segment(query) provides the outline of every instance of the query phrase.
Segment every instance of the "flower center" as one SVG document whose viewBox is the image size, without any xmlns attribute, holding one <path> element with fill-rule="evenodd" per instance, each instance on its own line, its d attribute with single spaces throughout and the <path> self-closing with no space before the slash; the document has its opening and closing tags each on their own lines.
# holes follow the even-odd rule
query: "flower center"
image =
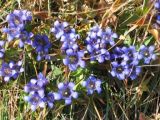
<svg viewBox="0 0 160 120">
<path fill-rule="evenodd" d="M 118 66 L 116 70 L 118 73 L 122 73 L 123 69 L 120 65 L 119 68 Z"/>
<path fill-rule="evenodd" d="M 149 57 L 149 51 L 145 51 L 144 54 L 145 57 Z"/>
<path fill-rule="evenodd" d="M 62 94 L 63 94 L 64 97 L 69 97 L 71 94 L 71 92 L 69 88 L 68 88 L 64 90 Z"/>
<path fill-rule="evenodd" d="M 4 71 L 6 75 L 7 73 L 7 75 L 11 73 L 11 69 L 9 68 L 5 68 Z"/>
<path fill-rule="evenodd" d="M 39 97 L 37 96 L 33 96 L 31 100 L 33 104 L 37 104 L 39 101 Z"/>
<path fill-rule="evenodd" d="M 72 64 L 76 63 L 78 60 L 77 56 L 75 54 L 74 56 L 70 56 L 69 59 Z"/>
<path fill-rule="evenodd" d="M 20 17 L 16 16 L 14 18 L 15 25 L 16 23 L 17 25 L 21 23 L 19 18 Z"/>
<path fill-rule="evenodd" d="M 89 83 L 89 87 L 92 89 L 96 88 L 95 87 L 95 82 L 91 81 Z"/>
<path fill-rule="evenodd" d="M 133 57 L 133 53 L 130 51 L 129 50 L 128 55 L 129 57 Z"/>
</svg>

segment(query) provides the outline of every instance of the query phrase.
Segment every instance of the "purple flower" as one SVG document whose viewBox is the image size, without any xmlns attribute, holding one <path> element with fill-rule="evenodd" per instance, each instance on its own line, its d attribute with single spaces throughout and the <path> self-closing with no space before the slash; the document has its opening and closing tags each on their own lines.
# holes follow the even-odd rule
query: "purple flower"
<svg viewBox="0 0 160 120">
<path fill-rule="evenodd" d="M 131 65 L 138 65 L 139 62 L 138 57 L 138 52 L 136 50 L 135 46 L 131 46 L 127 47 L 122 47 L 123 54 L 121 56 L 125 62 L 126 60 L 128 64 Z"/>
<path fill-rule="evenodd" d="M 143 44 L 140 48 L 138 56 L 139 61 L 140 60 L 144 60 L 144 63 L 149 64 L 151 61 L 156 59 L 156 56 L 154 52 L 155 48 L 154 46 L 150 46 L 148 47 L 144 45 Z"/>
<path fill-rule="evenodd" d="M 54 93 L 50 92 L 47 94 L 46 100 L 49 107 L 49 108 L 53 108 L 53 104 L 55 100 L 54 95 Z"/>
<path fill-rule="evenodd" d="M 42 73 L 39 73 L 38 75 L 38 79 L 31 79 L 29 83 L 25 86 L 24 87 L 24 91 L 27 93 L 31 94 L 35 94 L 36 93 L 40 95 L 38 96 L 44 97 L 45 96 L 44 92 L 44 88 L 48 82 L 48 81 Z"/>
<path fill-rule="evenodd" d="M 3 58 L 4 57 L 4 53 L 5 51 L 4 46 L 5 42 L 4 41 L 0 41 L 0 58 Z"/>
<path fill-rule="evenodd" d="M 87 93 L 89 94 L 93 94 L 94 91 L 97 91 L 99 93 L 102 91 L 101 86 L 101 80 L 98 79 L 93 76 L 90 76 L 87 80 L 82 82 L 82 86 L 86 87 L 87 89 Z"/>
<path fill-rule="evenodd" d="M 31 110 L 34 111 L 39 107 L 42 108 L 46 107 L 45 106 L 45 100 L 43 96 L 42 98 L 39 94 L 35 93 L 33 94 L 28 95 L 30 96 L 26 96 L 25 95 L 24 100 L 30 104 L 31 106 Z"/>
<path fill-rule="evenodd" d="M 75 86 L 73 82 L 69 82 L 65 83 L 59 83 L 58 86 L 59 91 L 58 89 L 59 96 L 58 94 L 55 94 L 56 99 L 58 97 L 59 97 L 60 94 L 60 98 L 65 100 L 65 104 L 67 105 L 71 104 L 72 100 L 72 98 L 76 98 L 74 99 L 78 98 L 78 93 L 74 91 L 74 86 Z"/>
<path fill-rule="evenodd" d="M 19 76 L 20 73 L 24 72 L 24 68 L 22 67 L 22 61 L 18 61 L 16 64 L 15 62 L 12 62 L 13 66 L 12 66 L 12 70 L 13 70 L 13 76 L 12 76 L 15 79 Z M 11 62 L 10 63 L 11 63 Z"/>
<path fill-rule="evenodd" d="M 6 19 L 9 25 L 9 27 L 14 27 L 18 28 L 23 29 L 25 24 L 26 24 L 27 21 L 31 21 L 32 19 L 32 17 L 31 12 L 30 12 L 26 10 L 14 10 L 13 12 L 8 15 L 7 15 Z"/>
<path fill-rule="evenodd" d="M 33 44 L 32 44 L 34 48 L 35 48 L 37 53 L 38 53 L 37 60 L 40 61 L 41 59 L 46 57 L 46 54 L 47 56 L 50 48 L 51 48 L 51 44 L 47 36 L 46 35 L 42 35 L 38 34 L 39 35 L 35 35 L 34 38 Z"/>
<path fill-rule="evenodd" d="M 4 81 L 7 82 L 10 80 L 13 75 L 13 69 L 12 71 L 13 64 L 10 62 L 9 64 L 4 62 L 3 62 L 0 69 L 0 76 L 4 77 Z"/>
<path fill-rule="evenodd" d="M 66 52 L 66 56 L 63 60 L 64 65 L 67 65 L 71 71 L 72 71 L 76 70 L 78 66 L 81 66 L 83 69 L 85 67 L 85 63 L 82 59 L 84 55 L 84 53 L 85 52 L 81 51 L 76 52 L 71 49 L 68 49 Z"/>
<path fill-rule="evenodd" d="M 11 62 L 8 63 L 10 64 L 3 62 L 1 67 L 0 70 L 0 76 L 4 77 L 4 81 L 7 82 L 12 78 L 16 79 L 19 75 L 19 74 L 23 72 L 25 70 L 21 67 L 22 65 L 22 61 L 18 61 L 15 65 L 15 62 L 11 61 Z"/>
<path fill-rule="evenodd" d="M 160 10 L 160 1 L 158 0 L 157 0 L 154 5 L 155 8 L 159 10 Z"/>
<path fill-rule="evenodd" d="M 133 66 L 130 68 L 130 72 L 128 76 L 128 77 L 132 78 L 130 79 L 133 80 L 137 78 L 137 77 L 141 72 L 141 67 L 137 66 Z"/>
<path fill-rule="evenodd" d="M 54 26 L 51 30 L 51 32 L 53 32 L 54 33 L 56 38 L 59 39 L 63 36 L 65 36 L 63 35 L 69 32 L 70 32 L 71 28 L 70 30 L 69 25 L 67 22 L 61 22 L 57 20 L 57 21 L 54 22 Z M 67 34 L 70 36 L 73 36 L 69 34 Z M 75 30 L 74 31 L 75 33 Z M 73 31 L 72 30 L 72 32 L 73 32 Z M 63 41 L 63 40 L 62 39 L 62 41 Z"/>
<path fill-rule="evenodd" d="M 20 48 L 24 47 L 24 44 L 32 45 L 31 37 L 32 38 L 33 37 L 33 33 L 32 32 L 22 31 L 19 37 L 20 41 L 19 42 L 19 46 Z"/>
<path fill-rule="evenodd" d="M 96 26 L 93 26 L 88 33 L 88 35 L 86 39 L 87 46 L 87 50 L 90 55 L 90 59 L 91 61 L 96 60 L 98 60 L 99 63 L 103 63 L 105 60 L 109 60 L 110 59 L 110 55 L 107 49 L 114 45 L 115 43 L 114 39 L 118 37 L 116 33 L 113 33 L 111 29 L 110 28 L 106 28 L 105 30 L 100 28 L 97 24 Z"/>
<path fill-rule="evenodd" d="M 7 34 L 7 39 L 9 42 L 16 38 L 19 38 L 21 33 L 20 29 L 19 28 L 11 27 L 12 28 L 8 27 L 10 28 L 3 28 L 2 31 Z"/>
<path fill-rule="evenodd" d="M 49 107 L 49 108 L 53 108 L 54 102 L 56 100 L 60 100 L 61 99 L 61 95 L 58 93 L 53 92 L 49 92 L 46 97 L 46 102 Z"/>
<path fill-rule="evenodd" d="M 116 77 L 120 80 L 124 80 L 129 73 L 130 72 L 127 65 L 123 65 L 118 63 L 119 62 L 113 62 L 111 63 L 112 67 L 111 74 L 113 77 Z"/>
</svg>

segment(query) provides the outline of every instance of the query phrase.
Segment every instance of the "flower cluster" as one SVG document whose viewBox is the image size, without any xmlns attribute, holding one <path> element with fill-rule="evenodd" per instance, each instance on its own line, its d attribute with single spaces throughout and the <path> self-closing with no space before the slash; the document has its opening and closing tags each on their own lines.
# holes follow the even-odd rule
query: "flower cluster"
<svg viewBox="0 0 160 120">
<path fill-rule="evenodd" d="M 146 47 L 148 46 L 142 45 L 139 50 L 138 52 L 135 47 L 136 46 L 124 47 L 117 47 L 113 49 L 111 57 L 111 62 L 112 68 L 111 75 L 115 77 L 115 75 L 118 79 L 123 80 L 129 77 L 133 80 L 137 78 L 141 71 L 141 67 L 139 65 L 141 59 L 144 63 L 145 64 L 149 64 L 151 61 L 156 59 L 156 55 L 154 53 L 154 47 L 152 46 Z"/>
<path fill-rule="evenodd" d="M 77 34 L 76 33 L 74 28 L 71 28 L 67 22 L 62 22 L 56 21 L 54 22 L 54 26 L 51 30 L 54 34 L 57 39 L 60 39 L 61 43 L 62 41 L 62 45 L 61 47 L 62 53 L 66 54 L 65 55 L 65 59 L 64 57 L 63 62 L 66 66 L 68 66 L 71 71 L 72 71 L 76 70 L 78 66 L 81 66 L 83 68 L 85 67 L 85 63 L 83 59 L 82 59 L 84 55 L 84 51 L 83 50 L 79 50 L 79 48 L 76 42 L 77 39 L 80 39 L 80 36 Z"/>
<path fill-rule="evenodd" d="M 43 60 L 42 59 L 42 58 L 49 59 L 50 59 L 50 56 L 48 54 L 50 47 L 51 49 L 51 44 L 47 36 L 46 35 L 42 35 L 38 34 L 34 36 L 34 40 L 32 45 L 36 50 L 37 54 L 38 52 L 37 61 Z"/>
<path fill-rule="evenodd" d="M 31 110 L 34 111 L 38 108 L 38 107 L 43 108 L 47 105 L 46 104 L 50 107 L 48 108 L 53 108 L 53 107 L 55 100 L 63 100 L 65 101 L 65 105 L 70 105 L 72 102 L 72 98 L 77 99 L 78 97 L 78 92 L 77 92 L 74 90 L 75 84 L 72 82 L 59 83 L 58 86 L 58 92 L 50 92 L 47 94 L 45 94 L 46 92 L 45 88 L 48 83 L 48 81 L 41 72 L 40 74 L 39 72 L 37 79 L 31 79 L 29 83 L 28 84 L 24 86 L 24 91 L 30 95 L 24 97 L 24 100 L 28 102 L 31 106 Z M 82 85 L 87 88 L 87 93 L 89 94 L 93 94 L 94 91 L 97 91 L 99 94 L 101 91 L 101 80 L 97 79 L 93 76 L 90 76 L 87 80 L 82 82 Z"/>
<path fill-rule="evenodd" d="M 29 83 L 25 86 L 24 87 L 24 91 L 27 93 L 29 93 L 29 96 L 25 96 L 24 99 L 26 101 L 30 103 L 31 104 L 31 108 L 34 112 L 38 106 L 39 107 L 44 108 L 45 106 L 45 87 L 48 82 L 48 81 L 41 72 L 40 74 L 39 72 L 38 77 L 38 79 L 31 79 Z"/>
<path fill-rule="evenodd" d="M 3 62 L 0 69 L 0 76 L 2 76 L 3 77 L 5 82 L 9 82 L 11 78 L 16 79 L 19 75 L 19 74 L 23 72 L 24 70 L 22 67 L 22 61 L 19 61 L 16 63 L 12 61 L 8 62 L 10 63 Z"/>
<path fill-rule="evenodd" d="M 116 33 L 112 32 L 113 31 L 109 28 L 107 28 L 104 30 L 97 25 L 95 26 L 93 26 L 88 33 L 88 35 L 86 39 L 87 49 L 88 53 L 89 51 L 90 56 L 90 60 L 98 60 L 99 63 L 103 63 L 105 60 L 109 60 L 110 58 L 110 54 L 108 50 L 107 50 L 109 47 L 114 45 L 115 43 L 114 39 L 118 37 Z"/>
<path fill-rule="evenodd" d="M 26 24 L 33 19 L 32 18 L 31 12 L 30 12 L 26 10 L 14 10 L 13 12 L 9 14 L 6 18 L 6 20 L 8 23 L 8 28 L 3 28 L 2 31 L 7 34 L 7 39 L 9 42 L 15 39 L 19 39 L 19 47 L 23 47 L 25 45 L 23 44 L 29 43 L 29 45 L 31 41 L 30 40 L 31 37 L 33 37 L 33 33 L 29 32 L 27 32 L 25 28 L 26 28 Z"/>
</svg>

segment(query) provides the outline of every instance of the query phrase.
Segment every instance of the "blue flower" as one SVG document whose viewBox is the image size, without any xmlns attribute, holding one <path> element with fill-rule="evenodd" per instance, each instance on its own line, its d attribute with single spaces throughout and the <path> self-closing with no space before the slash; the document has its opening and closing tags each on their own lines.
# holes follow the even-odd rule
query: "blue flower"
<svg viewBox="0 0 160 120">
<path fill-rule="evenodd" d="M 33 37 L 33 33 L 32 32 L 22 31 L 19 37 L 20 41 L 19 39 L 19 46 L 20 48 L 24 47 L 24 44 L 32 45 L 31 37 L 32 38 Z"/>
<path fill-rule="evenodd" d="M 4 56 L 5 51 L 4 46 L 5 42 L 4 41 L 0 41 L 0 58 L 3 58 Z"/>
<path fill-rule="evenodd" d="M 82 86 L 86 87 L 87 89 L 87 93 L 89 94 L 93 94 L 94 91 L 97 91 L 99 93 L 102 91 L 101 86 L 101 80 L 98 79 L 93 76 L 90 76 L 87 80 L 82 82 Z"/>
<path fill-rule="evenodd" d="M 24 86 L 24 91 L 27 93 L 31 94 L 35 94 L 36 93 L 40 95 L 38 96 L 44 97 L 45 96 L 44 89 L 44 88 L 48 82 L 48 81 L 42 73 L 39 73 L 37 79 L 31 79 L 29 83 L 28 84 Z"/>
<path fill-rule="evenodd" d="M 19 75 L 19 74 L 23 72 L 25 70 L 20 66 L 22 65 L 22 61 L 19 61 L 16 63 L 12 61 L 10 62 L 8 63 L 10 64 L 3 62 L 1 67 L 0 70 L 0 76 L 4 77 L 4 81 L 6 82 L 10 82 L 8 81 L 12 78 L 16 79 Z"/>
<path fill-rule="evenodd" d="M 46 101 L 48 106 L 50 107 L 48 108 L 53 108 L 53 105 L 55 104 L 53 104 L 55 100 L 54 95 L 54 93 L 50 92 L 49 92 L 46 97 Z"/>
<path fill-rule="evenodd" d="M 138 52 L 136 50 L 135 46 L 131 46 L 127 47 L 122 47 L 123 54 L 121 56 L 125 62 L 126 60 L 128 64 L 131 65 L 138 65 L 139 62 L 138 57 Z"/>
<path fill-rule="evenodd" d="M 13 76 L 12 76 L 15 80 L 19 75 L 20 73 L 24 72 L 24 68 L 22 66 L 22 61 L 19 61 L 16 63 L 12 61 L 13 62 L 10 62 L 12 65 Z"/>
<path fill-rule="evenodd" d="M 38 53 L 37 60 L 40 61 L 41 59 L 46 57 L 46 54 L 47 56 L 50 48 L 51 48 L 51 44 L 47 36 L 46 35 L 42 35 L 38 34 L 39 35 L 35 35 L 34 38 L 33 44 L 32 44 L 34 48 L 35 48 L 37 53 Z"/>
<path fill-rule="evenodd" d="M 99 63 L 103 63 L 105 60 L 109 60 L 110 59 L 110 55 L 107 49 L 114 45 L 115 43 L 114 39 L 118 37 L 116 33 L 112 32 L 112 30 L 110 28 L 102 29 L 97 25 L 95 26 L 93 26 L 87 34 L 88 34 L 87 39 L 86 37 L 87 50 L 90 55 L 90 59 L 91 61 L 98 60 Z"/>
<path fill-rule="evenodd" d="M 65 83 L 59 83 L 58 86 L 58 90 L 59 88 L 58 93 L 59 93 L 58 98 L 60 94 L 60 98 L 65 100 L 65 104 L 67 105 L 71 104 L 72 100 L 72 98 L 76 98 L 74 99 L 78 98 L 78 93 L 74 91 L 74 86 L 75 86 L 73 82 L 69 82 Z M 56 99 L 57 98 L 57 94 L 55 94 Z"/>
<path fill-rule="evenodd" d="M 49 108 L 53 108 L 54 104 L 55 99 L 56 100 L 60 100 L 61 99 L 61 95 L 58 93 L 54 92 L 50 92 L 46 95 L 45 99 L 47 100 L 45 100 Z"/>
<path fill-rule="evenodd" d="M 130 72 L 127 65 L 123 65 L 118 63 L 119 62 L 113 62 L 111 63 L 112 67 L 111 74 L 113 77 L 116 77 L 120 80 L 124 80 L 129 73 Z"/>
<path fill-rule="evenodd" d="M 138 56 L 139 61 L 140 60 L 144 60 L 144 63 L 149 64 L 151 61 L 156 59 L 156 54 L 154 53 L 155 47 L 154 46 L 150 46 L 148 47 L 144 45 L 143 44 L 140 48 Z"/>
<path fill-rule="evenodd" d="M 66 22 L 61 22 L 57 20 L 57 21 L 54 22 L 54 27 L 51 29 L 51 33 L 52 31 L 54 33 L 56 38 L 59 39 L 61 38 L 62 43 L 63 42 L 67 40 L 70 40 L 75 37 L 75 29 L 72 29 L 70 28 L 68 23 Z"/>
<path fill-rule="evenodd" d="M 13 72 L 12 67 L 13 67 L 12 63 L 6 64 L 8 63 L 3 62 L 0 69 L 0 76 L 4 77 L 4 81 L 7 82 L 10 80 L 13 75 Z"/>
<path fill-rule="evenodd" d="M 159 10 L 160 10 L 160 1 L 158 0 L 157 0 L 154 5 L 155 8 Z"/>
<path fill-rule="evenodd" d="M 19 28 L 11 27 L 12 28 L 8 27 L 10 28 L 3 28 L 2 31 L 7 34 L 7 39 L 9 42 L 16 38 L 18 39 L 20 36 L 21 32 Z"/>
<path fill-rule="evenodd" d="M 137 78 L 137 77 L 141 72 L 141 67 L 137 66 L 131 66 L 129 75 L 127 76 L 131 78 L 131 80 L 133 80 Z"/>
<path fill-rule="evenodd" d="M 33 94 L 28 95 L 30 96 L 25 96 L 24 99 L 27 103 L 28 102 L 31 106 L 31 110 L 34 111 L 39 107 L 42 108 L 46 107 L 45 106 L 45 98 L 40 96 L 39 94 L 35 93 Z"/>
<path fill-rule="evenodd" d="M 22 29 L 24 29 L 25 25 L 27 21 L 31 21 L 32 20 L 32 16 L 30 11 L 24 10 L 14 10 L 13 12 L 8 15 L 7 15 L 6 19 L 7 23 L 8 21 L 9 27 L 14 27 Z"/>
<path fill-rule="evenodd" d="M 78 66 L 81 66 L 83 69 L 85 67 L 85 63 L 82 59 L 84 56 L 84 52 L 82 51 L 76 51 L 78 52 L 71 50 L 73 49 L 68 49 L 66 52 L 66 56 L 63 60 L 64 65 L 67 65 L 71 71 L 72 71 L 76 70 Z"/>
</svg>

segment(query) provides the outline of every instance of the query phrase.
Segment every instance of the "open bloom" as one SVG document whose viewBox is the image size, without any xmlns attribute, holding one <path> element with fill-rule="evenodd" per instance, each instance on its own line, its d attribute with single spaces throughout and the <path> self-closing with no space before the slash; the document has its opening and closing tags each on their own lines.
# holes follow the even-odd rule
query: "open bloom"
<svg viewBox="0 0 160 120">
<path fill-rule="evenodd" d="M 46 107 L 45 106 L 45 98 L 40 96 L 39 94 L 35 93 L 33 94 L 28 95 L 30 96 L 25 96 L 24 99 L 26 101 L 31 105 L 31 110 L 34 111 L 39 107 L 42 108 Z"/>
<path fill-rule="evenodd" d="M 7 34 L 7 39 L 9 42 L 16 38 L 20 38 L 19 37 L 21 33 L 20 29 L 15 27 L 10 27 L 12 28 L 8 27 L 10 28 L 3 28 L 2 31 L 3 32 Z"/>
<path fill-rule="evenodd" d="M 148 64 L 152 61 L 150 60 L 155 60 L 156 58 L 156 56 L 154 52 L 155 48 L 154 46 L 150 46 L 148 47 L 144 45 L 143 44 L 140 48 L 138 56 L 138 59 L 141 60 L 141 59 L 144 60 L 144 63 Z"/>
<path fill-rule="evenodd" d="M 2 76 L 3 77 L 5 82 L 8 82 L 11 78 L 16 79 L 19 75 L 19 74 L 23 72 L 24 70 L 22 67 L 22 61 L 19 61 L 16 63 L 12 61 L 8 62 L 10 63 L 3 62 L 1 67 L 0 70 L 0 76 Z"/>
<path fill-rule="evenodd" d="M 78 98 L 78 93 L 74 91 L 74 86 L 75 86 L 73 82 L 69 82 L 65 83 L 59 83 L 58 86 L 59 91 L 58 89 L 59 96 L 58 94 L 55 94 L 56 99 L 58 95 L 58 98 L 60 95 L 60 98 L 65 100 L 65 104 L 67 105 L 71 104 L 72 100 L 72 98 L 76 98 L 74 99 Z"/>
<path fill-rule="evenodd" d="M 81 66 L 83 69 L 85 67 L 85 63 L 82 59 L 84 55 L 84 53 L 85 52 L 81 51 L 76 52 L 71 49 L 68 49 L 66 52 L 66 56 L 63 60 L 64 65 L 67 65 L 71 71 L 72 71 L 76 70 L 78 66 Z"/>
<path fill-rule="evenodd" d="M 116 77 L 120 80 L 124 80 L 129 73 L 129 70 L 127 65 L 118 64 L 118 62 L 113 62 L 111 63 L 112 65 L 111 75 L 114 77 Z"/>
<path fill-rule="evenodd" d="M 90 55 L 90 59 L 91 61 L 96 60 L 98 60 L 99 63 L 103 63 L 105 60 L 109 60 L 110 59 L 110 55 L 107 49 L 114 45 L 115 43 L 114 39 L 118 37 L 116 33 L 112 32 L 112 30 L 110 28 L 102 29 L 97 25 L 95 26 L 93 26 L 87 34 L 88 34 L 87 39 L 86 37 L 87 50 Z"/>
<path fill-rule="evenodd" d="M 95 76 L 90 76 L 87 80 L 82 82 L 82 86 L 86 87 L 87 89 L 87 93 L 89 94 L 93 94 L 94 91 L 97 91 L 99 93 L 102 91 L 101 86 L 101 80 L 94 77 Z"/>
<path fill-rule="evenodd" d="M 44 89 L 44 88 L 48 82 L 48 81 L 42 73 L 39 73 L 38 75 L 38 79 L 31 79 L 29 83 L 28 84 L 24 86 L 24 91 L 27 93 L 31 94 L 35 94 L 36 93 L 40 95 L 38 96 L 44 97 L 45 96 Z"/>
<path fill-rule="evenodd" d="M 47 36 L 46 35 L 42 35 L 38 34 L 34 36 L 34 40 L 32 45 L 36 50 L 37 54 L 38 52 L 37 60 L 39 61 L 43 58 L 47 58 L 46 55 L 48 55 L 49 49 L 51 48 L 51 44 Z"/>
<path fill-rule="evenodd" d="M 22 29 L 24 29 L 25 26 L 24 26 L 27 21 L 31 21 L 32 20 L 32 16 L 30 11 L 24 10 L 14 10 L 13 12 L 8 15 L 7 15 L 6 19 L 9 25 L 9 27 L 14 27 Z"/>
<path fill-rule="evenodd" d="M 32 32 L 22 31 L 19 37 L 20 41 L 19 39 L 19 46 L 20 48 L 24 47 L 25 44 L 32 45 L 31 37 L 32 38 L 33 37 L 33 33 Z"/>
</svg>

